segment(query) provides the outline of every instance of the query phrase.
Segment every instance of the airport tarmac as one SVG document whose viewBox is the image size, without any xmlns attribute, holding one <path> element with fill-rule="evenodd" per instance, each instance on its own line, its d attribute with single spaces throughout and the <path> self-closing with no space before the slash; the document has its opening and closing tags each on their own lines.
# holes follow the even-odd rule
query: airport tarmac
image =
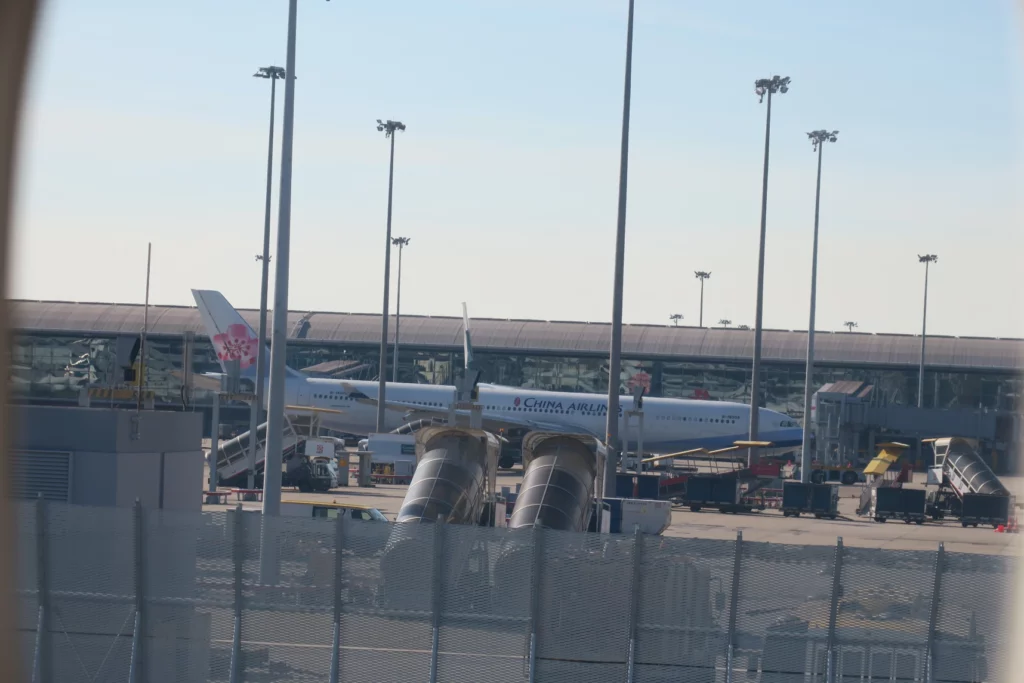
<svg viewBox="0 0 1024 683">
<path fill-rule="evenodd" d="M 670 537 L 734 540 L 739 529 L 747 541 L 808 545 L 833 545 L 839 536 L 847 546 L 911 550 L 935 550 L 940 542 L 944 542 L 946 551 L 995 555 L 1019 555 L 1022 547 L 1019 534 L 996 533 L 991 527 L 963 528 L 958 521 L 928 522 L 923 525 L 908 524 L 898 521 L 877 523 L 855 515 L 860 486 L 840 486 L 840 518 L 835 520 L 819 520 L 812 517 L 786 518 L 779 511 L 769 510 L 744 514 L 724 514 L 714 510 L 706 510 L 696 513 L 683 509 L 673 509 L 671 525 L 664 535 Z M 304 494 L 287 489 L 282 492 L 282 500 L 325 500 L 356 503 L 377 508 L 393 520 L 401 507 L 407 486 L 383 484 L 365 488 L 353 486 L 334 489 L 330 493 Z M 512 488 L 523 479 L 521 470 L 499 473 L 498 485 Z M 1014 492 L 1020 491 L 1024 479 L 1005 476 L 1004 483 Z M 238 503 L 232 500 L 228 505 L 203 505 L 204 511 L 221 511 Z M 246 508 L 259 508 L 261 503 L 241 503 Z"/>
</svg>

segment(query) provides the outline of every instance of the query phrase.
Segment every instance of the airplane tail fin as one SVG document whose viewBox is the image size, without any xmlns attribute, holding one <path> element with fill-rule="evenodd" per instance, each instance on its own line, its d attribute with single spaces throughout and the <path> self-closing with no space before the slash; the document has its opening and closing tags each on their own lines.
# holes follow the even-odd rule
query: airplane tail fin
<svg viewBox="0 0 1024 683">
<path fill-rule="evenodd" d="M 471 338 L 470 328 L 467 305 L 464 301 L 462 304 L 463 309 L 464 327 L 464 368 L 467 369 L 475 368 Z"/>
<path fill-rule="evenodd" d="M 267 376 L 269 376 L 269 346 L 265 345 L 261 348 L 258 335 L 239 313 L 219 291 L 193 289 L 192 293 L 200 312 L 204 326 L 213 345 L 223 371 L 227 372 L 225 360 L 239 360 L 240 377 L 255 378 L 256 374 L 258 354 L 263 353 L 264 367 L 268 368 Z M 288 375 L 299 375 L 298 371 L 288 368 Z"/>
</svg>

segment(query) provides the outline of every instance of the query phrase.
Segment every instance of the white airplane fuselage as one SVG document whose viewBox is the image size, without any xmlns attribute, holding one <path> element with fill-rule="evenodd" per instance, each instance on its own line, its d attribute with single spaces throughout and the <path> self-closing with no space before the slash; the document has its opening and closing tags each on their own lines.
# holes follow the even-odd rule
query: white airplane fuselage
<svg viewBox="0 0 1024 683">
<path fill-rule="evenodd" d="M 748 437 L 749 405 L 727 402 L 648 397 L 643 400 L 644 422 L 643 438 L 645 452 L 670 452 L 700 447 L 711 449 L 727 447 Z M 490 420 L 501 422 L 504 417 L 559 425 L 566 431 L 602 435 L 606 432 L 607 399 L 606 395 L 546 391 L 480 384 L 478 388 L 478 399 L 485 424 Z M 376 382 L 289 377 L 286 386 L 287 405 L 327 409 L 320 413 L 321 424 L 328 429 L 364 436 L 376 431 L 377 405 L 351 394 L 352 389 L 370 399 L 376 400 L 379 386 Z M 414 419 L 431 417 L 428 412 L 446 411 L 456 398 L 456 387 L 442 385 L 387 383 L 385 401 L 412 404 L 408 410 L 389 408 L 385 411 L 385 431 L 393 430 Z M 783 414 L 761 408 L 759 439 L 772 442 L 774 449 L 798 446 L 803 439 L 800 424 Z M 637 420 L 633 419 L 626 425 L 625 412 L 632 409 L 633 397 L 624 395 L 620 399 L 620 439 L 629 438 L 635 445 Z M 415 405 L 423 406 L 424 413 L 416 413 Z"/>
</svg>

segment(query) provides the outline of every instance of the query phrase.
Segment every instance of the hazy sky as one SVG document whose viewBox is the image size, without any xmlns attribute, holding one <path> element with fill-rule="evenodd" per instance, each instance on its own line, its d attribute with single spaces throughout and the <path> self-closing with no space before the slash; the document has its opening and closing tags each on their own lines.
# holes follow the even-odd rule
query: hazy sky
<svg viewBox="0 0 1024 683">
<path fill-rule="evenodd" d="M 709 270 L 704 320 L 753 324 L 765 107 L 753 93 L 753 80 L 776 73 L 793 77 L 792 90 L 774 101 L 765 294 L 766 327 L 807 328 L 815 159 L 805 133 L 816 128 L 839 129 L 840 141 L 824 151 L 817 327 L 829 330 L 855 319 L 863 332 L 919 332 L 923 273 L 916 254 L 938 253 L 930 284 L 929 330 L 940 334 L 1024 336 L 1020 307 L 1022 158 L 1019 34 L 1011 0 L 826 3 L 813 2 L 637 0 L 624 320 L 664 324 L 675 311 L 697 324 L 699 289 L 693 270 Z M 398 118 L 409 126 L 397 140 L 393 234 L 412 238 L 404 259 L 403 312 L 458 316 L 463 299 L 475 316 L 605 321 L 610 318 L 626 10 L 626 0 L 392 0 L 386 3 L 299 0 L 290 309 L 378 312 L 381 304 L 388 146 L 374 119 Z M 257 67 L 285 62 L 287 0 L 145 2 L 48 0 L 33 68 L 23 138 L 12 293 L 19 298 L 138 302 L 143 298 L 146 241 L 154 243 L 152 303 L 191 304 L 190 287 L 219 288 L 238 306 L 258 306 L 269 82 L 250 77 Z"/>
</svg>

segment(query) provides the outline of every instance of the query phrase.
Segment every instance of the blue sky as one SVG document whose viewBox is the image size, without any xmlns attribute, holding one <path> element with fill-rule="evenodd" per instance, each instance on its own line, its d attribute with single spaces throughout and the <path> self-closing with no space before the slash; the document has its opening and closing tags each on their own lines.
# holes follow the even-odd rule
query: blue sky
<svg viewBox="0 0 1024 683">
<path fill-rule="evenodd" d="M 939 334 L 1024 336 L 1019 297 L 1021 152 L 1020 35 L 1012 2 L 797 2 L 637 0 L 624 315 L 626 322 L 666 323 L 674 311 L 697 324 L 699 287 L 692 271 L 709 269 L 704 320 L 753 324 L 764 116 L 751 83 L 774 72 L 793 77 L 792 89 L 774 105 L 764 307 L 766 327 L 806 329 L 815 162 L 805 131 L 838 128 L 840 141 L 826 149 L 822 196 L 818 329 L 839 329 L 845 320 L 857 320 L 862 331 L 919 332 L 922 279 L 917 253 L 939 253 L 930 288 L 929 330 Z M 413 238 L 404 258 L 403 312 L 458 316 L 462 299 L 476 316 L 605 321 L 610 315 L 626 9 L 625 0 L 394 0 L 388 3 L 299 0 L 290 308 L 310 310 L 378 311 L 382 280 L 388 146 L 374 119 L 398 118 L 409 126 L 396 142 L 394 233 Z M 146 241 L 154 242 L 152 302 L 191 304 L 190 287 L 218 288 L 240 307 L 259 304 L 259 266 L 252 256 L 261 249 L 269 83 L 250 77 L 259 65 L 284 64 L 286 0 L 156 3 L 50 0 L 43 17 L 23 129 L 13 292 L 19 298 L 137 302 L 143 298 Z"/>
</svg>

